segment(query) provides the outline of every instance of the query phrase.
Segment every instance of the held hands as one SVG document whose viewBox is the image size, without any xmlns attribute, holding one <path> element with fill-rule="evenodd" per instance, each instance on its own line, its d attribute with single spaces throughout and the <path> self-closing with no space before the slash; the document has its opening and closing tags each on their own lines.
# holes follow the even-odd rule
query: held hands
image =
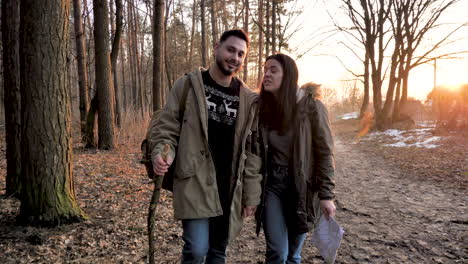
<svg viewBox="0 0 468 264">
<path fill-rule="evenodd" d="M 253 216 L 255 215 L 256 209 L 257 206 L 245 206 L 244 208 L 243 206 L 242 213 L 242 217 L 244 218 L 248 217 Z"/>
<path fill-rule="evenodd" d="M 322 212 L 325 216 L 328 221 L 329 219 L 330 216 L 334 217 L 335 216 L 336 208 L 333 201 L 331 200 L 320 200 L 320 207 Z"/>
<path fill-rule="evenodd" d="M 161 155 L 156 155 L 152 162 L 153 164 L 153 169 L 155 174 L 159 176 L 162 176 L 167 172 L 173 161 L 173 158 L 169 156 L 167 157 L 167 161 L 164 161 Z"/>
</svg>

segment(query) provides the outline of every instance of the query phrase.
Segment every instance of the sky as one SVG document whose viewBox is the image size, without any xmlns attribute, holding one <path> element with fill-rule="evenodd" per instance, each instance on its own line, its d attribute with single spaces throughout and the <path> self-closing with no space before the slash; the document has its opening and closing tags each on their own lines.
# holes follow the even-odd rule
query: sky
<svg viewBox="0 0 468 264">
<path fill-rule="evenodd" d="M 319 83 L 323 86 L 335 89 L 339 93 L 345 80 L 356 79 L 345 69 L 347 68 L 361 74 L 363 66 L 350 50 L 339 42 L 345 40 L 344 36 L 339 34 L 332 36 L 324 32 L 332 29 L 333 24 L 330 15 L 340 23 L 346 21 L 346 17 L 338 6 L 341 0 L 298 0 L 297 8 L 302 9 L 302 14 L 296 19 L 291 29 L 301 25 L 302 29 L 291 37 L 289 44 L 292 49 L 291 56 L 296 59 L 300 72 L 299 84 L 311 81 Z M 462 59 L 449 59 L 437 60 L 436 77 L 437 85 L 455 86 L 464 83 L 468 83 L 468 54 L 464 54 Z M 409 89 L 409 96 L 423 101 L 434 86 L 434 64 L 426 64 L 417 67 L 410 72 Z M 441 17 L 441 22 L 459 24 L 467 22 L 466 10 L 468 10 L 468 0 L 461 0 Z M 468 26 L 457 32 L 456 39 L 462 39 L 445 48 L 445 52 L 468 50 Z M 447 33 L 447 27 L 427 36 L 436 41 L 443 35 Z M 304 56 L 300 57 L 297 55 L 306 52 Z M 430 45 L 431 41 L 427 41 L 426 45 Z M 455 24 L 448 25 L 453 28 Z M 318 30 L 322 34 L 316 34 Z"/>
</svg>

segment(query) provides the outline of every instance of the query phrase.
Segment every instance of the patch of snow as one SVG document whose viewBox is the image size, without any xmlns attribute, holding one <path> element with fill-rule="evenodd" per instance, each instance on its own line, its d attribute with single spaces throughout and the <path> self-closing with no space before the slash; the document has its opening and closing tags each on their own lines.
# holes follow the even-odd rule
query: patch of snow
<svg viewBox="0 0 468 264">
<path fill-rule="evenodd" d="M 347 113 L 338 117 L 339 119 L 346 120 L 351 119 L 355 119 L 359 117 L 359 112 L 353 112 L 351 113 Z"/>
<path fill-rule="evenodd" d="M 423 127 L 432 127 L 432 128 L 436 127 L 436 122 L 434 121 L 418 121 L 417 124 L 418 126 Z"/>
<path fill-rule="evenodd" d="M 391 129 L 381 132 L 374 132 L 367 135 L 364 139 L 370 140 L 373 139 L 379 139 L 383 137 L 387 137 L 396 142 L 382 145 L 384 146 L 395 147 L 422 147 L 431 149 L 440 146 L 432 143 L 440 140 L 442 138 L 437 136 L 433 136 L 429 131 L 433 129 L 430 128 L 421 128 L 407 131 L 403 131 L 395 129 Z M 406 143 L 410 141 L 417 141 L 412 143 Z"/>
</svg>

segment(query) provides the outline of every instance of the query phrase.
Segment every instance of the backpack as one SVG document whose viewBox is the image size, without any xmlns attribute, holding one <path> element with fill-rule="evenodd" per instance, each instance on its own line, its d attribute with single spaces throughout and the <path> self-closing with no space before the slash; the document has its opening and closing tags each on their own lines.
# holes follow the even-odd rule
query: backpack
<svg viewBox="0 0 468 264">
<path fill-rule="evenodd" d="M 150 142 L 151 131 L 156 122 L 158 121 L 163 109 L 160 109 L 154 112 L 147 130 L 146 136 L 141 144 L 142 158 L 140 163 L 144 164 L 147 172 L 147 176 L 151 179 L 154 179 L 156 175 L 154 174 L 152 161 L 151 156 L 152 151 L 154 147 Z M 176 158 L 175 156 L 173 162 L 166 173 L 163 178 L 162 187 L 164 189 L 172 192 L 173 190 L 174 173 L 176 165 L 175 164 Z M 183 92 L 179 106 L 179 119 L 181 122 L 182 127 L 182 121 L 184 116 L 187 97 L 188 92 L 190 85 L 188 77 L 183 88 Z"/>
</svg>

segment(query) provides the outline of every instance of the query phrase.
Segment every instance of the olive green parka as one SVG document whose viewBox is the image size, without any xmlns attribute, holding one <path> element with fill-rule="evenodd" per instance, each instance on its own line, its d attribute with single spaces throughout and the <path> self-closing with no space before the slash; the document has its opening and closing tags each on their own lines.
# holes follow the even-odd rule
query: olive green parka
<svg viewBox="0 0 468 264">
<path fill-rule="evenodd" d="M 208 135 L 208 109 L 205 97 L 205 92 L 201 72 L 205 70 L 201 68 L 178 79 L 171 90 L 166 104 L 158 120 L 151 129 L 149 143 L 152 148 L 152 158 L 161 153 L 165 144 L 170 144 L 170 157 L 175 157 L 175 172 L 173 190 L 173 199 L 174 215 L 176 219 L 196 219 L 213 217 L 223 215 L 218 189 L 215 167 L 209 148 L 208 137 L 217 135 Z M 243 223 L 241 214 L 243 206 L 256 206 L 260 203 L 262 174 L 260 174 L 261 164 L 261 159 L 258 155 L 260 148 L 257 143 L 258 118 L 257 114 L 258 102 L 258 95 L 250 90 L 241 80 L 239 105 L 235 127 L 234 146 L 230 183 L 230 203 L 229 239 L 233 240 L 239 233 Z M 183 119 L 179 121 L 179 106 L 185 85 L 189 85 Z"/>
</svg>

